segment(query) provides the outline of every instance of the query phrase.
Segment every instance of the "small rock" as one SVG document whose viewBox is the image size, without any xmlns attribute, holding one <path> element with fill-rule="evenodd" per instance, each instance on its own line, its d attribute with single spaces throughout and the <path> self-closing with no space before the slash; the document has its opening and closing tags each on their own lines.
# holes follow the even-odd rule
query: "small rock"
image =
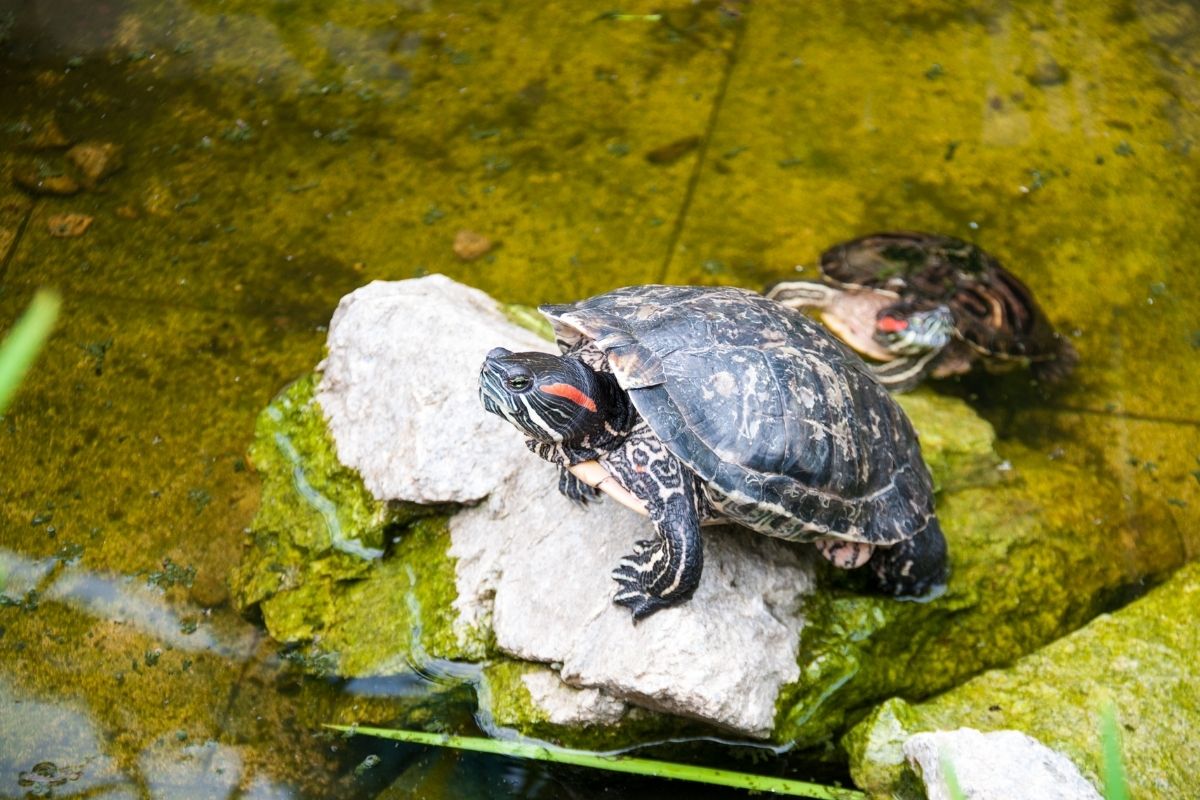
<svg viewBox="0 0 1200 800">
<path fill-rule="evenodd" d="M 1069 72 L 1050 56 L 1038 63 L 1027 77 L 1028 81 L 1035 86 L 1043 87 L 1061 85 L 1069 79 Z"/>
<path fill-rule="evenodd" d="M 92 189 L 100 182 L 123 167 L 123 147 L 114 143 L 95 141 L 87 141 L 76 145 L 66 152 L 66 156 L 79 172 L 81 177 L 81 183 L 87 188 Z"/>
<path fill-rule="evenodd" d="M 494 248 L 495 242 L 485 235 L 463 228 L 456 233 L 453 245 L 453 251 L 461 259 L 465 261 L 475 260 L 485 255 Z"/>
<path fill-rule="evenodd" d="M 12 175 L 14 183 L 19 187 L 35 195 L 49 195 L 68 196 L 76 193 L 81 189 L 80 184 L 68 175 L 64 174 L 51 175 L 45 174 L 36 165 L 20 165 L 14 167 Z"/>
<path fill-rule="evenodd" d="M 546 714 L 550 722 L 560 725 L 617 724 L 622 718 L 628 709 L 626 704 L 595 688 L 579 689 L 566 685 L 553 671 L 538 669 L 522 676 L 522 682 L 529 693 L 531 701 Z"/>
<path fill-rule="evenodd" d="M 923 782 L 929 800 L 951 800 L 943 770 L 943 761 L 948 761 L 952 766 L 963 796 L 968 800 L 1006 800 L 1010 798 L 1037 798 L 1041 800 L 1101 800 L 1101 796 L 1067 757 L 1051 749 L 1032 737 L 1016 730 L 1003 730 L 986 733 L 971 728 L 922 733 L 910 737 L 903 745 L 904 755 Z"/>
<path fill-rule="evenodd" d="M 71 140 L 63 132 L 54 119 L 49 119 L 44 126 L 33 135 L 28 142 L 28 146 L 36 150 L 58 149 L 71 146 Z"/>
<path fill-rule="evenodd" d="M 122 205 L 115 210 L 116 215 L 121 219 L 132 220 L 138 219 L 141 216 L 137 209 L 129 205 Z"/>
<path fill-rule="evenodd" d="M 50 235 L 59 238 L 68 238 L 82 236 L 93 222 L 94 218 L 88 215 L 72 213 L 52 215 L 47 222 Z"/>
</svg>

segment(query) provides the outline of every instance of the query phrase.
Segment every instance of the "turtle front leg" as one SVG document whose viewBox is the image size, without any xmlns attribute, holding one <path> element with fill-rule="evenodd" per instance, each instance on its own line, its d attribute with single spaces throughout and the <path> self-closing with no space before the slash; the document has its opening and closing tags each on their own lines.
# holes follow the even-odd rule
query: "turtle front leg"
<svg viewBox="0 0 1200 800">
<path fill-rule="evenodd" d="M 600 496 L 600 490 L 583 482 L 566 468 L 561 467 L 559 477 L 559 492 L 578 505 L 585 506 Z"/>
<path fill-rule="evenodd" d="M 903 356 L 881 364 L 871 364 L 870 368 L 872 373 L 885 388 L 894 393 L 902 393 L 912 390 L 931 374 L 935 365 L 935 358 L 941 350 L 933 350 L 921 356 Z"/>
<path fill-rule="evenodd" d="M 684 602 L 692 596 L 699 582 L 703 563 L 699 513 L 690 491 L 677 491 L 664 500 L 656 500 L 646 503 L 658 538 L 636 542 L 634 553 L 622 559 L 612 575 L 619 585 L 613 602 L 629 608 L 635 623 L 659 610 Z"/>
</svg>

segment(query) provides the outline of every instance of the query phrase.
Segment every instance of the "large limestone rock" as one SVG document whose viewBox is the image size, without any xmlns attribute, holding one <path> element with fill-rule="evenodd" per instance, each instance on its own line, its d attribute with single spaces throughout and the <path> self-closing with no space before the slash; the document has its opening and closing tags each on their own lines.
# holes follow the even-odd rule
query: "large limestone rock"
<svg viewBox="0 0 1200 800">
<path fill-rule="evenodd" d="M 998 457 L 991 428 L 960 401 L 925 392 L 903 398 L 938 487 L 937 509 L 950 545 L 952 576 L 945 594 L 929 602 L 904 602 L 857 592 L 854 577 L 811 557 L 811 549 L 734 528 L 705 529 L 705 573 L 694 599 L 635 625 L 612 602 L 611 568 L 648 530 L 648 522 L 609 501 L 578 509 L 558 494 L 555 470 L 526 451 L 516 430 L 481 410 L 476 371 L 489 348 L 552 349 L 484 295 L 438 276 L 393 284 L 374 283 L 346 297 L 334 318 L 320 376 L 300 380 L 261 415 L 250 457 L 263 478 L 263 501 L 233 587 L 240 607 L 259 609 L 269 632 L 310 670 L 357 677 L 411 672 L 435 676 L 430 692 L 449 682 L 471 682 L 478 691 L 484 723 L 580 745 L 616 747 L 651 738 L 716 732 L 812 746 L 826 740 L 883 698 L 898 694 L 919 698 L 948 688 L 989 666 L 1011 661 L 1087 621 L 1115 589 L 1179 563 L 1178 541 L 1148 523 L 1129 559 L 1111 560 L 1120 488 L 1011 445 Z"/>
<path fill-rule="evenodd" d="M 353 468 L 376 500 L 420 504 L 477 503 L 449 518 L 449 554 L 455 564 L 454 634 L 465 649 L 481 630 L 502 655 L 554 666 L 558 689 L 547 690 L 547 672 L 525 686 L 553 721 L 587 721 L 572 687 L 606 702 L 589 705 L 603 722 L 628 703 L 697 720 L 743 735 L 765 737 L 771 734 L 780 687 L 797 679 L 801 598 L 812 589 L 811 569 L 799 549 L 743 530 L 715 529 L 707 532 L 703 581 L 690 603 L 633 626 L 627 611 L 611 603 L 615 585 L 608 574 L 637 539 L 647 536 L 647 520 L 609 501 L 579 508 L 557 492 L 557 469 L 531 455 L 511 426 L 484 411 L 478 398 L 478 370 L 486 352 L 497 345 L 516 350 L 551 350 L 553 344 L 508 320 L 488 296 L 437 275 L 398 283 L 374 282 L 344 298 L 333 318 L 315 400 L 324 412 L 340 463 Z"/>
</svg>

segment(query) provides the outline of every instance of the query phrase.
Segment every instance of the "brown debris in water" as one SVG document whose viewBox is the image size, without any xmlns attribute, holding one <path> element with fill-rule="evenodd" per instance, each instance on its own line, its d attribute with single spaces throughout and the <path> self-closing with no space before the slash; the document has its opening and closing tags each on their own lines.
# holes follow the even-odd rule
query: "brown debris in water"
<svg viewBox="0 0 1200 800">
<path fill-rule="evenodd" d="M 51 118 L 29 139 L 28 146 L 35 150 L 49 150 L 65 148 L 70 146 L 72 141 L 62 130 L 55 119 Z"/>
<path fill-rule="evenodd" d="M 74 146 L 65 154 L 69 162 L 78 170 L 83 186 L 90 189 L 124 166 L 122 146 L 111 142 L 87 141 Z"/>
<path fill-rule="evenodd" d="M 50 236 L 61 238 L 77 237 L 83 235 L 95 219 L 91 216 L 77 213 L 51 215 L 47 221 Z"/>
<path fill-rule="evenodd" d="M 645 157 L 647 162 L 657 165 L 667 165 L 675 162 L 698 147 L 703 139 L 697 135 L 692 135 L 680 139 L 647 152 Z"/>
<path fill-rule="evenodd" d="M 77 193 L 81 188 L 78 182 L 66 174 L 46 174 L 36 164 L 26 164 L 13 167 L 12 177 L 14 184 L 34 195 L 49 195 L 68 196 Z"/>
<path fill-rule="evenodd" d="M 492 250 L 496 243 L 490 238 L 477 232 L 466 229 L 461 229 L 456 233 L 453 245 L 453 251 L 461 259 L 465 261 L 472 261 L 482 257 Z"/>
</svg>

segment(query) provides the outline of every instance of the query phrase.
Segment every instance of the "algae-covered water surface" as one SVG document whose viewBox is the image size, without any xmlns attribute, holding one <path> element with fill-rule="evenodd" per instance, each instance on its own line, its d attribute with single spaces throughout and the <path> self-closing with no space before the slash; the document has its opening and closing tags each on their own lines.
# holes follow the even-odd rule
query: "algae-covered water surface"
<svg viewBox="0 0 1200 800">
<path fill-rule="evenodd" d="M 1047 390 L 1022 373 L 945 382 L 936 391 L 966 400 L 996 428 L 998 456 L 1025 468 L 1027 502 L 1102 517 L 1110 592 L 1072 607 L 1069 580 L 1050 566 L 1072 626 L 1128 602 L 1200 550 L 1200 8 L 1182 0 L 1083 2 L 634 2 L 617 7 L 578 3 L 267 0 L 0 0 L 0 328 L 7 329 L 42 286 L 62 292 L 60 323 L 0 424 L 0 797 L 657 797 L 664 784 L 332 735 L 320 723 L 406 719 L 434 731 L 474 733 L 472 683 L 415 675 L 349 680 L 325 677 L 314 653 L 272 640 L 256 617 L 238 614 L 230 586 L 266 487 L 248 457 L 260 411 L 322 358 L 327 323 L 341 296 L 366 282 L 443 273 L 510 303 L 565 302 L 626 284 L 653 282 L 763 286 L 812 266 L 829 244 L 878 230 L 933 230 L 978 242 L 1024 280 L 1082 357 L 1070 381 Z M 837 738 L 855 719 L 830 719 L 828 741 L 785 756 L 694 742 L 670 753 L 756 772 L 847 782 L 850 776 Z M 955 626 L 930 630 L 931 645 L 953 652 Z M 885 645 L 870 670 L 897 670 Z M 947 515 L 975 513 L 964 498 Z"/>
</svg>

